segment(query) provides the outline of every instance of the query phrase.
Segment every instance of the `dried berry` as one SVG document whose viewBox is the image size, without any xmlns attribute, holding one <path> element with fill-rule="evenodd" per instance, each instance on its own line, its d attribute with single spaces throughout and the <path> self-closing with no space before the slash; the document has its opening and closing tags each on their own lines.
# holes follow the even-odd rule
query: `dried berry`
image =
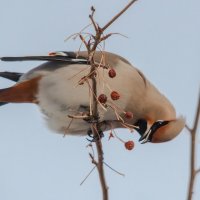
<svg viewBox="0 0 200 200">
<path fill-rule="evenodd" d="M 107 96 L 104 94 L 100 94 L 98 98 L 98 101 L 103 104 L 105 104 L 107 101 Z"/>
<path fill-rule="evenodd" d="M 133 117 L 133 113 L 129 111 L 125 113 L 125 118 L 128 119 L 132 119 Z"/>
<path fill-rule="evenodd" d="M 114 100 L 118 100 L 120 97 L 119 93 L 115 91 L 112 91 L 111 94 L 111 99 Z"/>
<path fill-rule="evenodd" d="M 132 141 L 128 141 L 124 143 L 126 149 L 128 150 L 132 150 L 134 147 L 134 142 Z"/>
<path fill-rule="evenodd" d="M 116 75 L 116 71 L 112 68 L 111 68 L 108 73 L 108 74 L 110 78 L 114 78 Z"/>
</svg>

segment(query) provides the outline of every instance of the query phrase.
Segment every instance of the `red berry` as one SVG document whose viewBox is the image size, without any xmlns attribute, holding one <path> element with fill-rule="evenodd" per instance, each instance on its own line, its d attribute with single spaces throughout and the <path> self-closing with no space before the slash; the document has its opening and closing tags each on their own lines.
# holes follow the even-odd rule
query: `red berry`
<svg viewBox="0 0 200 200">
<path fill-rule="evenodd" d="M 125 113 L 125 118 L 130 119 L 134 118 L 133 117 L 133 113 L 129 111 Z"/>
<path fill-rule="evenodd" d="M 108 73 L 108 74 L 110 78 L 114 78 L 116 75 L 116 71 L 112 68 L 111 68 Z"/>
<path fill-rule="evenodd" d="M 120 97 L 119 93 L 115 91 L 112 91 L 111 94 L 111 99 L 114 100 L 118 100 Z"/>
<path fill-rule="evenodd" d="M 126 143 L 124 144 L 126 149 L 128 150 L 132 150 L 134 147 L 134 142 L 132 141 L 126 141 L 128 142 L 124 142 Z"/>
<path fill-rule="evenodd" d="M 105 104 L 107 101 L 107 96 L 105 94 L 101 94 L 100 96 L 99 94 L 98 100 L 100 103 Z"/>
</svg>

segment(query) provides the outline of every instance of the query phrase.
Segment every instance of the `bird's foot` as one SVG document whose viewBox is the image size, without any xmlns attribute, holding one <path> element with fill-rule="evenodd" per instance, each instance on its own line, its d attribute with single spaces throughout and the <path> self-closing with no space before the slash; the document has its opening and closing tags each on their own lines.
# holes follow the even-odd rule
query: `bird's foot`
<svg viewBox="0 0 200 200">
<path fill-rule="evenodd" d="M 90 128 L 87 133 L 90 138 L 93 138 L 91 139 L 85 138 L 90 142 L 96 142 L 102 138 L 103 137 L 104 137 L 103 131 L 100 129 L 98 129 L 98 134 L 94 135 L 93 134 L 92 130 Z"/>
<path fill-rule="evenodd" d="M 89 116 L 86 118 L 84 120 L 89 123 L 98 123 L 99 121 L 99 117 L 95 117 L 91 115 L 92 116 Z"/>
</svg>

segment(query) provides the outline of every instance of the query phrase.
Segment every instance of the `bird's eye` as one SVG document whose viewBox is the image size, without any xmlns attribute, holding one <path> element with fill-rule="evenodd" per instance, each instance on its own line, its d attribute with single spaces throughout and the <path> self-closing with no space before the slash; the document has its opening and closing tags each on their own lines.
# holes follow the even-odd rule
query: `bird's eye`
<svg viewBox="0 0 200 200">
<path fill-rule="evenodd" d="M 162 125 L 164 121 L 160 120 L 158 121 L 156 121 L 155 124 L 160 125 Z"/>
<path fill-rule="evenodd" d="M 157 121 L 153 124 L 151 128 L 155 129 L 155 130 L 163 126 L 164 126 L 170 122 L 168 121 L 164 121 L 160 120 L 158 121 Z"/>
</svg>

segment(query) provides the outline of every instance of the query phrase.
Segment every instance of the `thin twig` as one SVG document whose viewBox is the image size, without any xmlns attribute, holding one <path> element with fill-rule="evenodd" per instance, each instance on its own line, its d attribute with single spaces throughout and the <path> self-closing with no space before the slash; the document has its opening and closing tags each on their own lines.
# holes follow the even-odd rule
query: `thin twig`
<svg viewBox="0 0 200 200">
<path fill-rule="evenodd" d="M 113 171 L 120 175 L 124 177 L 126 175 L 116 170 L 109 165 L 105 162 L 104 163 L 105 165 Z"/>
<path fill-rule="evenodd" d="M 88 81 L 86 81 L 88 85 L 90 90 L 93 94 L 93 95 L 95 98 L 97 102 L 98 104 L 99 102 L 99 104 L 102 108 L 105 112 L 106 111 L 108 110 L 102 105 L 104 104 L 100 103 L 96 95 L 93 90 Z"/>
<path fill-rule="evenodd" d="M 89 154 L 89 155 L 91 159 L 93 164 L 96 165 L 97 168 L 98 163 L 95 159 L 93 155 L 90 153 Z"/>
<path fill-rule="evenodd" d="M 84 37 L 80 34 L 79 37 L 81 40 L 85 45 L 85 46 L 89 52 L 89 47 Z"/>
<path fill-rule="evenodd" d="M 95 165 L 91 170 L 83 180 L 80 184 L 81 185 L 84 183 L 94 170 L 96 167 Z"/>
<path fill-rule="evenodd" d="M 94 149 L 91 141 L 90 144 L 87 145 L 87 147 L 90 147 L 92 151 L 92 154 L 91 154 L 94 158 L 95 156 L 95 154 Z"/>
<path fill-rule="evenodd" d="M 196 169 L 196 176 L 199 172 L 200 174 L 200 167 L 197 171 Z"/>
<path fill-rule="evenodd" d="M 95 22 L 93 17 L 95 12 L 95 9 L 92 5 L 91 10 L 92 12 L 90 16 L 89 14 L 89 18 L 90 18 L 92 23 L 94 27 L 96 32 L 98 32 L 98 27 L 96 23 L 97 22 Z"/>
<path fill-rule="evenodd" d="M 106 35 L 101 38 L 101 41 L 103 41 L 114 35 L 118 35 L 122 36 L 126 38 L 128 38 L 128 37 L 122 34 L 118 33 L 110 33 Z"/>
<path fill-rule="evenodd" d="M 69 118 L 74 119 L 87 119 L 89 116 L 86 114 L 82 115 L 68 115 Z"/>
<path fill-rule="evenodd" d="M 70 39 L 74 37 L 76 37 L 73 39 L 77 39 L 75 38 L 80 34 L 89 34 L 91 33 L 87 33 L 83 32 L 84 30 L 88 28 L 88 27 L 92 25 L 91 23 L 86 26 L 81 30 L 80 31 L 79 33 L 75 33 L 67 37 L 64 41 L 65 42 L 66 42 Z"/>
<path fill-rule="evenodd" d="M 116 19 L 120 17 L 131 5 L 137 1 L 138 0 L 132 0 L 128 5 L 115 16 L 102 28 L 102 32 L 106 30 L 115 20 L 116 22 Z"/>
<path fill-rule="evenodd" d="M 67 79 L 70 80 L 74 78 L 80 74 L 81 73 L 87 70 L 89 70 L 90 67 L 86 67 L 88 68 L 85 68 L 81 70 L 72 76 Z"/>
<path fill-rule="evenodd" d="M 188 131 L 190 134 L 192 131 L 192 130 L 186 123 L 185 127 Z"/>
<path fill-rule="evenodd" d="M 200 169 L 196 170 L 196 140 L 198 125 L 200 114 L 200 93 L 199 95 L 198 104 L 195 119 L 194 124 L 192 129 L 187 128 L 188 126 L 185 127 L 188 129 L 191 134 L 191 148 L 190 167 L 190 178 L 188 192 L 188 200 L 192 200 L 193 193 L 195 180 L 197 173 L 199 173 Z"/>
<path fill-rule="evenodd" d="M 65 137 L 67 133 L 67 132 L 69 129 L 74 119 L 72 117 L 66 129 L 64 127 L 64 133 L 63 137 Z"/>
</svg>

